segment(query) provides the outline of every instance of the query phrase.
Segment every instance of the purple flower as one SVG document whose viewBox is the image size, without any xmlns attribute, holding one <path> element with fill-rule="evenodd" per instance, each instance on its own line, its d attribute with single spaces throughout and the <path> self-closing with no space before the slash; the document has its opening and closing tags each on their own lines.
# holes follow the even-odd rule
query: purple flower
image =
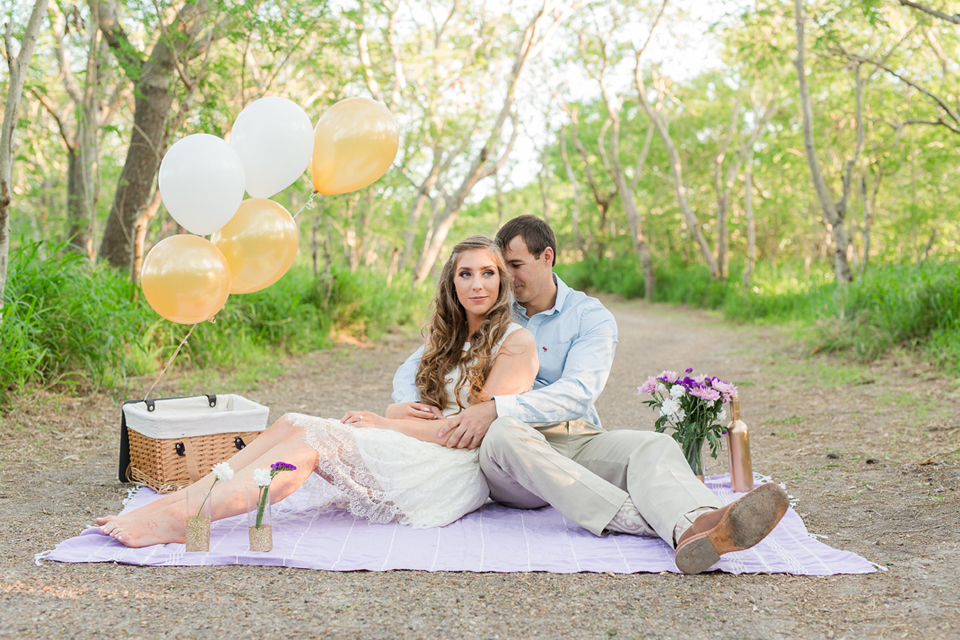
<svg viewBox="0 0 960 640">
<path fill-rule="evenodd" d="M 638 395 L 645 394 L 653 394 L 657 387 L 657 379 L 651 376 L 638 388 Z"/>
<path fill-rule="evenodd" d="M 296 470 L 296 466 L 288 463 L 278 461 L 272 464 L 270 468 L 277 472 L 290 470 L 289 471 Z"/>
<path fill-rule="evenodd" d="M 688 368 L 684 370 L 686 373 L 690 373 L 693 372 L 693 368 Z"/>
</svg>

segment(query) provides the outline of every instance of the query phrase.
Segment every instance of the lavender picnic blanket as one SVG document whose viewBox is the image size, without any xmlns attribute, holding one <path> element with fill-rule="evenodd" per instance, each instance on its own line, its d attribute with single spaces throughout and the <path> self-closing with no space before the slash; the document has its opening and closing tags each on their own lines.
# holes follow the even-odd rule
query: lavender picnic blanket
<svg viewBox="0 0 960 640">
<path fill-rule="evenodd" d="M 393 524 L 373 524 L 331 507 L 320 509 L 309 506 L 308 485 L 274 507 L 274 550 L 266 553 L 249 552 L 246 514 L 213 523 L 209 553 L 185 553 L 183 544 L 169 544 L 131 550 L 92 527 L 57 546 L 54 550 L 37 554 L 37 561 L 80 562 L 114 562 L 149 566 L 244 565 L 282 566 L 337 571 L 383 571 L 396 569 L 434 571 L 511 572 L 541 571 L 555 573 L 596 572 L 626 573 L 677 571 L 671 548 L 661 540 L 620 534 L 596 537 L 549 507 L 533 510 L 517 510 L 492 503 L 443 528 L 419 529 Z M 874 572 L 877 566 L 853 553 L 833 549 L 811 537 L 797 513 L 791 508 L 772 534 L 752 549 L 723 556 L 715 569 L 730 573 L 785 573 L 797 575 L 857 574 Z M 731 492 L 728 475 L 707 478 L 706 484 L 727 504 L 740 496 Z M 142 488 L 129 500 L 124 511 L 135 509 L 159 498 L 152 490 Z M 308 482 L 323 482 L 315 477 Z"/>
</svg>

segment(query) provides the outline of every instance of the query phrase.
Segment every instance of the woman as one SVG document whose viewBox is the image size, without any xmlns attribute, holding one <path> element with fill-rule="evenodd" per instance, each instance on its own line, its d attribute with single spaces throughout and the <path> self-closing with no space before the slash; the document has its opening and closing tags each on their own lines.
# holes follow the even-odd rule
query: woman
<svg viewBox="0 0 960 640">
<path fill-rule="evenodd" d="M 332 502 L 356 515 L 377 522 L 397 521 L 417 527 L 444 526 L 482 505 L 489 493 L 478 464 L 478 450 L 447 448 L 437 434 L 464 407 L 500 394 L 519 394 L 530 389 L 538 369 L 536 346 L 530 333 L 511 321 L 511 281 L 502 256 L 491 239 L 476 235 L 456 245 L 441 274 L 417 379 L 422 403 L 433 409 L 436 419 L 382 417 L 367 411 L 350 411 L 339 421 L 287 413 L 228 462 L 236 475 L 229 481 L 215 483 L 211 473 L 192 487 L 207 490 L 212 484 L 212 518 L 216 520 L 246 512 L 244 487 L 253 484 L 253 472 L 280 461 L 296 466 L 296 470 L 277 474 L 270 487 L 273 503 L 291 495 L 314 471 L 325 480 L 323 503 Z M 185 495 L 179 491 L 125 515 L 97 519 L 100 530 L 130 547 L 185 541 Z M 386 415 L 410 415 L 409 408 L 393 404 Z"/>
</svg>

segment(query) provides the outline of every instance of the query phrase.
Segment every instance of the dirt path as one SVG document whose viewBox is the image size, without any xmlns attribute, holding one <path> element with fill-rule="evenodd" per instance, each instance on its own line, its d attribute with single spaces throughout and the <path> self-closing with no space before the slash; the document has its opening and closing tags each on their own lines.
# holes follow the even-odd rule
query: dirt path
<svg viewBox="0 0 960 640">
<path fill-rule="evenodd" d="M 830 358 L 809 359 L 774 329 L 728 326 L 706 313 L 608 300 L 619 322 L 620 340 L 615 368 L 598 408 L 607 428 L 651 428 L 652 416 L 635 393 L 645 376 L 688 366 L 740 384 L 744 419 L 752 427 L 754 468 L 786 484 L 809 530 L 832 546 L 853 551 L 888 569 L 871 575 L 818 578 L 784 576 L 677 575 L 340 573 L 259 567 L 145 568 L 116 565 L 34 565 L 33 554 L 79 532 L 97 514 L 116 511 L 127 490 L 115 480 L 119 408 L 114 398 L 101 394 L 73 401 L 39 393 L 0 422 L 0 637 L 271 637 L 474 638 L 567 637 L 578 638 L 960 638 L 960 462 L 960 395 L 956 383 L 895 357 L 870 367 L 845 366 Z M 391 374 L 417 341 L 394 337 L 373 348 L 346 347 L 289 361 L 281 373 L 268 369 L 245 395 L 270 406 L 273 419 L 290 410 L 338 417 L 349 408 L 381 408 L 389 402 Z M 242 379 L 229 379 L 179 390 L 176 379 L 164 380 L 165 394 L 241 389 Z M 723 458 L 709 463 L 708 474 L 726 471 Z"/>
</svg>

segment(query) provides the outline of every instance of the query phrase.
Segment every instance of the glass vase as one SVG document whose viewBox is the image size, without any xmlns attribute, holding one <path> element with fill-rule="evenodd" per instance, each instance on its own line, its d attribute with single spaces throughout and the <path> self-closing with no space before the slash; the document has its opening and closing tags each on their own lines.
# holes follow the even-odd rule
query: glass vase
<svg viewBox="0 0 960 640">
<path fill-rule="evenodd" d="M 704 466 L 702 453 L 705 440 L 704 436 L 696 438 L 689 438 L 683 442 L 682 446 L 683 454 L 693 473 L 702 480 L 704 479 Z"/>
<path fill-rule="evenodd" d="M 186 501 L 185 552 L 208 552 L 210 541 L 211 517 L 211 494 L 210 490 L 186 489 Z"/>
<path fill-rule="evenodd" d="M 272 507 L 270 503 L 269 486 L 263 487 L 252 485 L 246 487 L 246 500 L 248 519 L 249 549 L 254 552 L 264 552 L 271 551 L 273 547 L 272 540 Z"/>
</svg>

